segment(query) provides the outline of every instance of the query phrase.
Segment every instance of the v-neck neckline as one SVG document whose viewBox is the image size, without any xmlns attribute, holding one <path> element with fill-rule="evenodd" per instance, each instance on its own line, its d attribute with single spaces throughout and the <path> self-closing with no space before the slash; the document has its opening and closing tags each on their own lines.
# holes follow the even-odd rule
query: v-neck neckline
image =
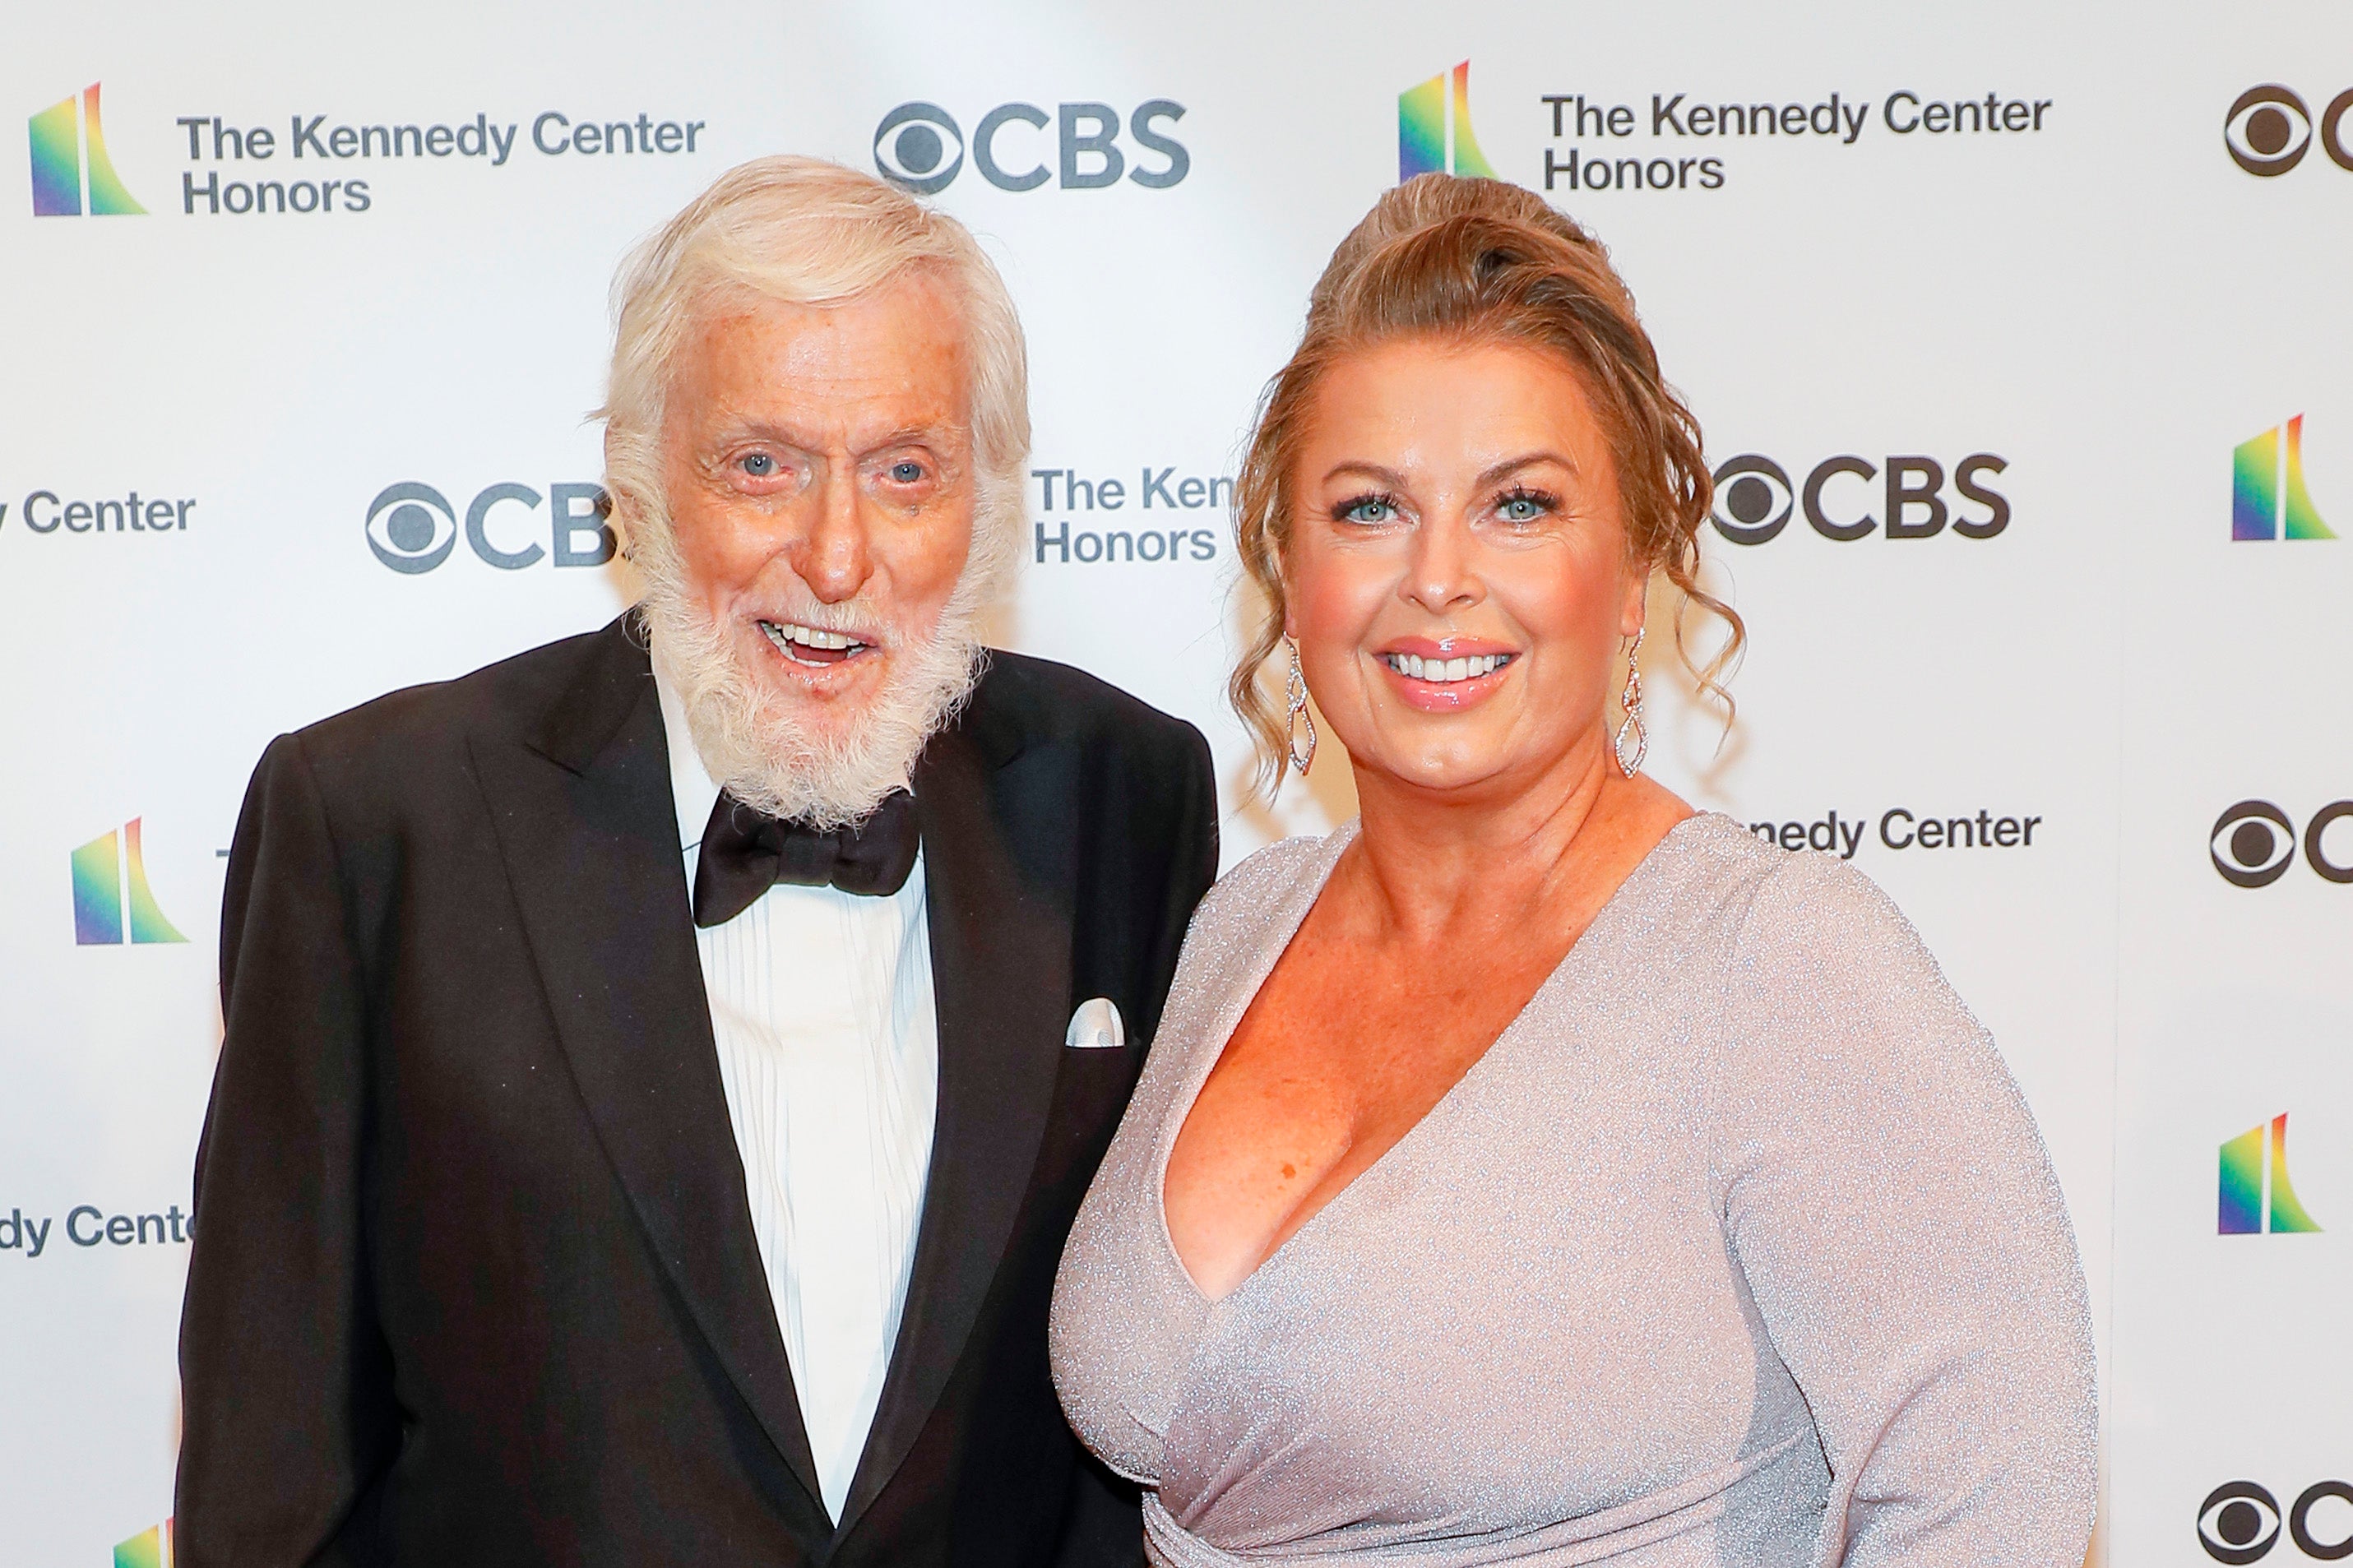
<svg viewBox="0 0 2353 1568">
<path fill-rule="evenodd" d="M 1717 815 L 1701 810 L 1675 823 L 1629 871 L 1523 1006 L 1430 1107 L 1391 1143 L 1324 1202 L 1227 1291 L 1215 1297 L 1203 1290 L 1175 1245 L 1167 1216 L 1165 1183 L 1174 1147 L 1235 1031 L 1321 898 L 1341 857 L 1361 833 L 1361 819 L 1353 819 L 1329 836 L 1323 847 L 1324 862 L 1275 928 L 1282 940 L 1263 945 L 1217 1020 L 1216 1049 L 1203 1052 L 1161 1123 L 1150 1173 L 1152 1201 L 1164 1255 L 1190 1295 L 1212 1311 L 1224 1307 L 1251 1287 L 1366 1181 L 1391 1161 L 1462 1093 L 1464 1086 L 1515 1036 L 1531 1011 L 1556 987 L 1605 924 L 1616 921 L 1638 883 L 1644 881 L 1664 851 L 1688 826 Z"/>
</svg>

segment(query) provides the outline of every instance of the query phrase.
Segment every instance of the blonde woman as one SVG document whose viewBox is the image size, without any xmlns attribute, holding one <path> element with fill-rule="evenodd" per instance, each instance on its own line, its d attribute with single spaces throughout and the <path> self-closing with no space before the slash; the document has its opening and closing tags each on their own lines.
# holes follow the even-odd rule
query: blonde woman
<svg viewBox="0 0 2353 1568">
<path fill-rule="evenodd" d="M 1104 1462 L 1143 1484 L 1148 1554 L 1175 1568 L 1263 1562 L 1673 1565 L 2077 1564 L 2092 1525 L 2095 1422 L 2084 1284 L 2063 1206 L 2033 1122 L 1992 1046 L 1888 900 L 1835 858 L 1778 850 L 1642 776 L 1639 694 L 1620 658 L 1641 651 L 1652 576 L 1727 617 L 1692 581 L 1709 488 L 1698 437 L 1599 245 L 1533 195 L 1504 184 L 1429 174 L 1388 195 L 1335 253 L 1314 296 L 1303 344 L 1270 388 L 1239 492 L 1240 552 L 1271 609 L 1233 687 L 1246 718 L 1303 768 L 1314 740 L 1261 705 L 1261 665 L 1278 658 L 1314 698 L 1355 774 L 1362 818 L 1325 838 L 1277 844 L 1224 878 L 1196 915 L 1146 1074 L 1071 1234 L 1053 1303 L 1052 1370 L 1074 1428 Z M 1633 722 L 1611 719 L 1622 681 Z"/>
</svg>

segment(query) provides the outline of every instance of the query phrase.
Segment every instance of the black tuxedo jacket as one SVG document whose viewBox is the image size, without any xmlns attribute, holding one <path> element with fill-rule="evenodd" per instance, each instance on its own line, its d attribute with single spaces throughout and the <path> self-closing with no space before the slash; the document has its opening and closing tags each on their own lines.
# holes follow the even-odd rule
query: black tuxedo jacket
<svg viewBox="0 0 2353 1568">
<path fill-rule="evenodd" d="M 229 858 L 221 954 L 226 1035 L 197 1165 L 195 1234 L 181 1340 L 184 1409 L 176 1548 L 185 1568 L 336 1564 L 1086 1564 L 1141 1560 L 1136 1505 L 1075 1446 L 1048 1381 L 1047 1303 L 1067 1228 L 1134 1085 L 1192 909 L 1215 873 L 1216 816 L 1208 752 L 1198 731 L 1066 667 L 998 653 L 962 716 L 926 747 L 913 785 L 925 861 L 940 1065 L 935 1144 L 903 1321 L 870 1438 L 839 1529 L 825 1513 L 754 1230 L 720 1079 L 680 853 L 660 710 L 633 616 L 542 648 L 451 683 L 400 692 L 273 742 L 254 776 Z M 1127 1021 L 1125 1050 L 1066 1048 L 1073 1007 L 1100 994 Z"/>
</svg>

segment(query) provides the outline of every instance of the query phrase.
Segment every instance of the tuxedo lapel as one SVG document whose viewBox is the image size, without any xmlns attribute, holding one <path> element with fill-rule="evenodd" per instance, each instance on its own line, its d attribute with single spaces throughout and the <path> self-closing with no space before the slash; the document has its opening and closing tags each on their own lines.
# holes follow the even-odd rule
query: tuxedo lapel
<svg viewBox="0 0 2353 1568">
<path fill-rule="evenodd" d="M 662 1266 L 730 1378 L 814 1503 L 820 1492 L 755 1237 L 722 1083 L 682 870 L 660 712 L 648 658 L 625 616 L 591 643 L 578 676 L 524 745 L 476 739 L 473 757 L 554 1025 L 601 1142 Z"/>
<path fill-rule="evenodd" d="M 1063 857 L 1041 843 L 1022 846 L 1038 853 L 1017 858 L 1014 801 L 1029 769 L 1051 765 L 1051 751 L 1008 761 L 987 743 L 981 725 L 967 721 L 934 738 L 916 773 L 914 795 L 924 859 L 940 1066 L 937 1119 L 924 1205 L 902 1325 L 876 1415 L 841 1521 L 845 1531 L 856 1522 L 904 1460 L 938 1403 L 984 1304 L 1029 1187 L 1050 1112 L 1063 1041 L 1071 970 L 1070 889 L 1039 865 L 1063 866 Z"/>
</svg>

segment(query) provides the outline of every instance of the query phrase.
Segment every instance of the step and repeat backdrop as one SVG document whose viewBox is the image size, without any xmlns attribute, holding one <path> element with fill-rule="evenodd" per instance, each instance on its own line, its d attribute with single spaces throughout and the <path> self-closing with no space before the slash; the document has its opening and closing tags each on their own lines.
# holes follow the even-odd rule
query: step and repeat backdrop
<svg viewBox="0 0 2353 1568">
<path fill-rule="evenodd" d="M 1031 335 L 1036 420 L 1027 567 L 1000 640 L 1092 669 L 1207 731 L 1225 778 L 1227 860 L 1352 809 L 1336 752 L 1271 806 L 1249 797 L 1247 746 L 1219 695 L 1240 624 L 1227 509 L 1242 432 L 1330 248 L 1383 189 L 1423 167 L 1491 175 L 1537 190 L 1607 240 L 1704 428 L 1718 485 L 1707 571 L 1754 631 L 1730 733 L 1652 659 L 1656 776 L 1778 843 L 1845 858 L 1892 891 L 1993 1031 L 2033 1103 L 2070 1200 L 2099 1320 L 2107 1436 L 2104 1552 L 2129 1565 L 2330 1562 L 2353 1553 L 2353 671 L 2347 606 L 2353 589 L 2353 16 L 2317 2 L 2263 7 L 1681 4 L 799 5 L 775 1 L 370 7 L 236 3 L 21 8 L 0 27 L 0 1560 L 52 1565 L 167 1563 L 191 1163 L 218 1040 L 215 943 L 226 851 L 248 773 L 269 738 L 400 685 L 443 678 L 611 617 L 633 591 L 596 515 L 608 281 L 626 247 L 734 162 L 787 149 L 878 171 L 964 217 L 1000 259 Z"/>
</svg>

